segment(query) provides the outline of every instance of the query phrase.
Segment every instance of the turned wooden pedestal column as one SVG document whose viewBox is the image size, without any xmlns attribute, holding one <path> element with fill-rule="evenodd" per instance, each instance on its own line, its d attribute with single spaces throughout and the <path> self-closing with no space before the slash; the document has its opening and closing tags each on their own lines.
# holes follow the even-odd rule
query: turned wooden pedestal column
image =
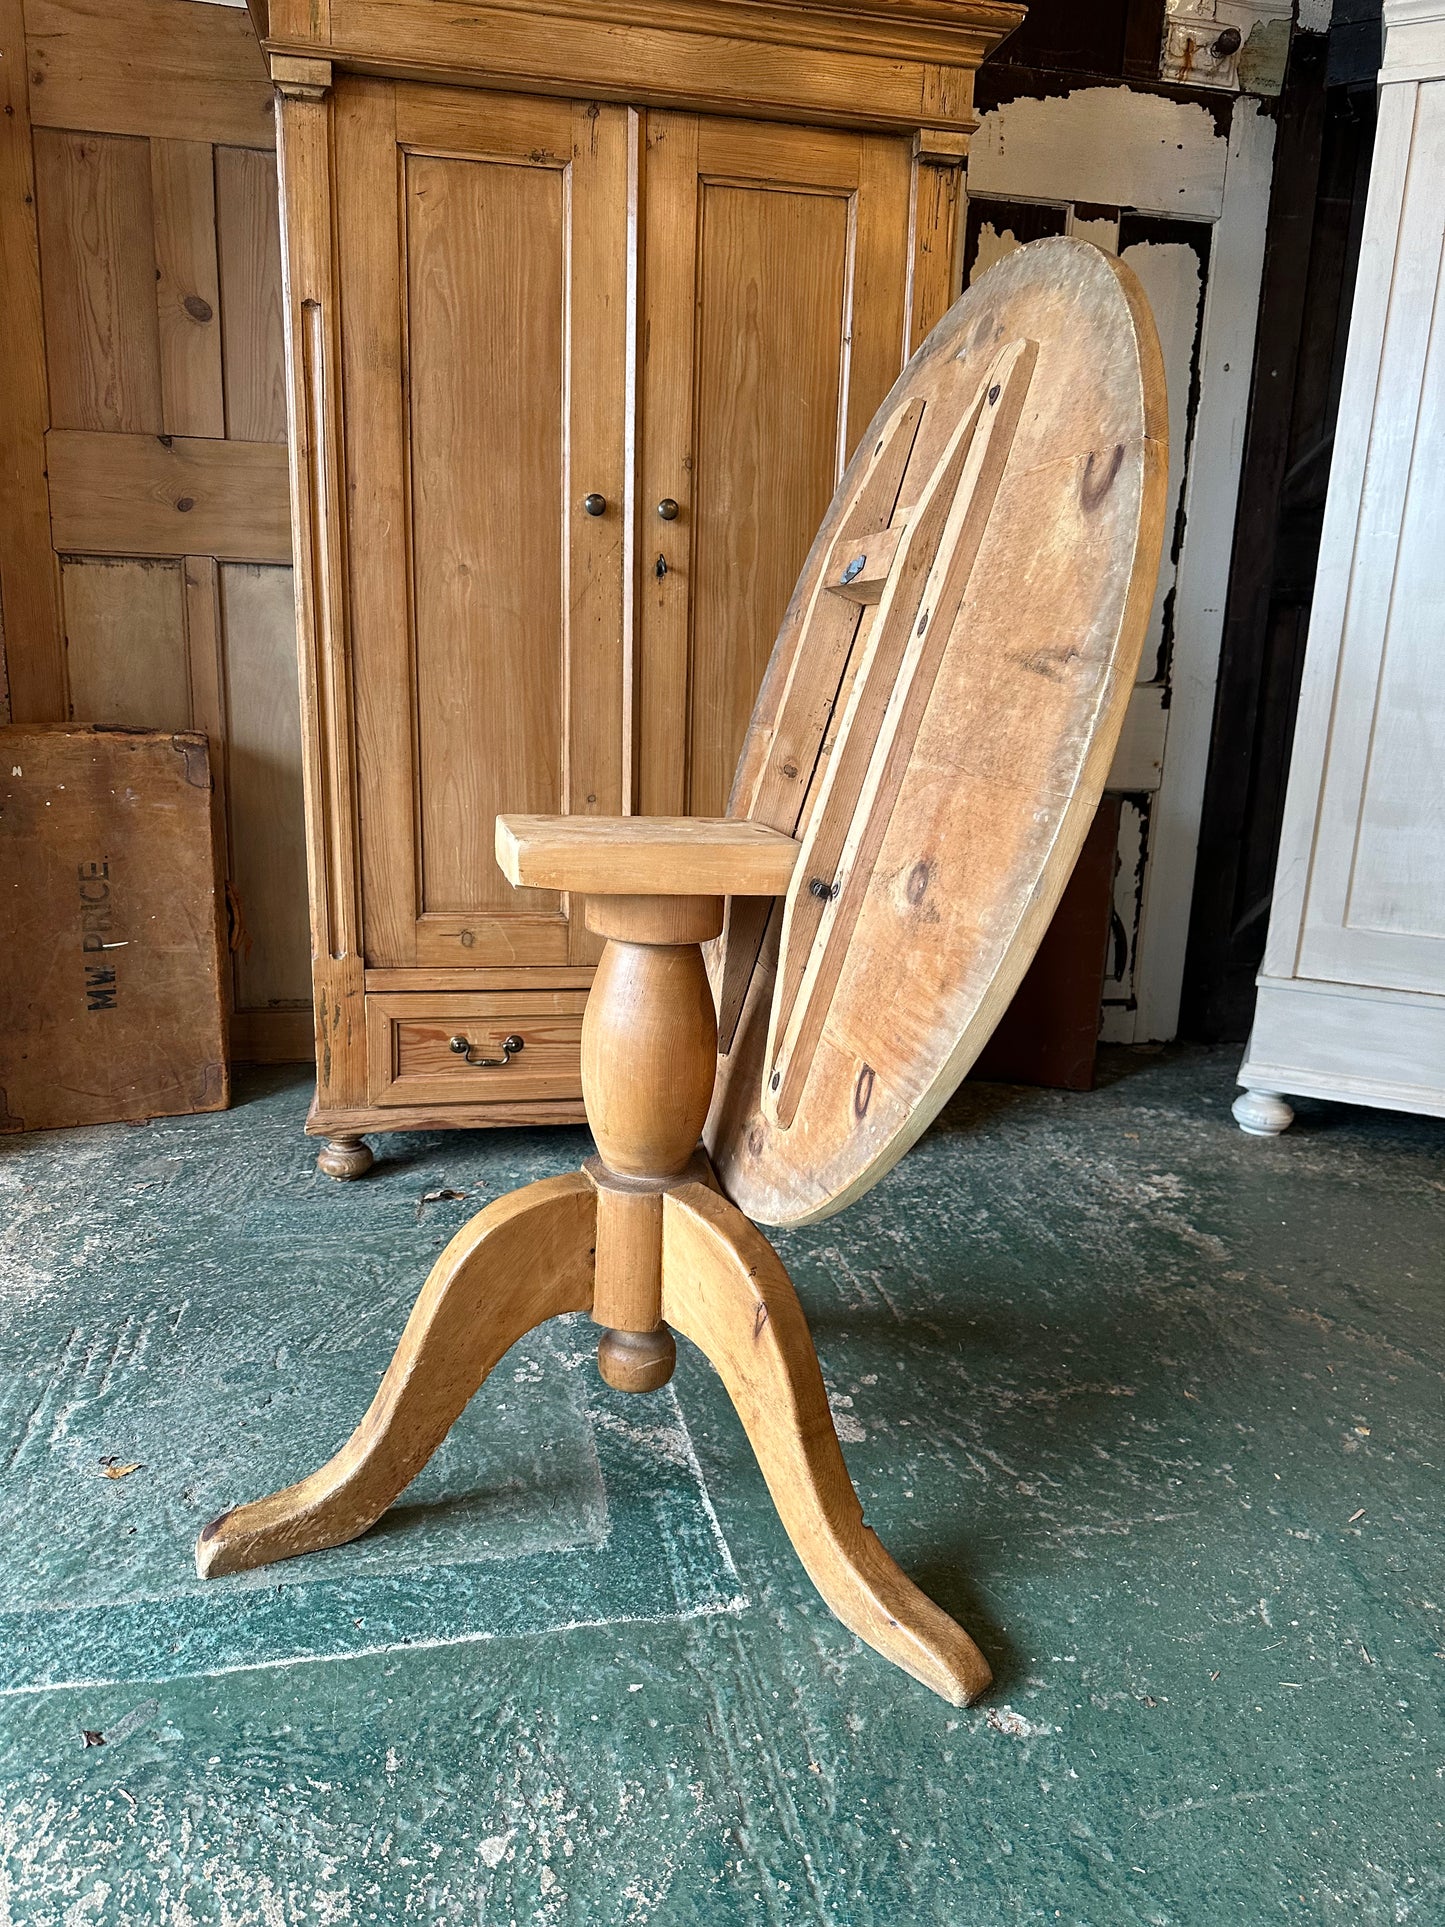
<svg viewBox="0 0 1445 1927">
<path fill-rule="evenodd" d="M 720 934 L 724 918 L 721 897 L 619 897 L 589 898 L 587 927 L 608 939 L 584 1017 L 582 1036 L 582 1081 L 588 1116 L 600 1154 L 584 1166 L 598 1193 L 593 1320 L 605 1328 L 597 1353 L 603 1379 L 620 1391 L 654 1390 L 670 1378 L 675 1362 L 675 1340 L 662 1318 L 663 1195 L 684 1182 L 710 1181 L 709 1167 L 698 1148 L 714 1085 L 717 1036 L 713 1001 L 699 945 Z"/>
</svg>

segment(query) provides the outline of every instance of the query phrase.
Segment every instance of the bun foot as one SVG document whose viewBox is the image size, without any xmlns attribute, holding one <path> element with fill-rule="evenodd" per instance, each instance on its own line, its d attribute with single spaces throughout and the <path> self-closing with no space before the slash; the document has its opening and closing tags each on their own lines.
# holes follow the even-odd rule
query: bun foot
<svg viewBox="0 0 1445 1927">
<path fill-rule="evenodd" d="M 359 1137 L 332 1137 L 327 1139 L 316 1160 L 317 1168 L 325 1175 L 337 1180 L 354 1180 L 366 1174 L 374 1164 L 374 1154 L 365 1140 Z"/>
<path fill-rule="evenodd" d="M 1250 1135 L 1265 1137 L 1277 1135 L 1287 1130 L 1294 1120 L 1293 1108 L 1281 1097 L 1269 1092 L 1246 1090 L 1232 1104 L 1232 1113 L 1241 1130 Z"/>
<path fill-rule="evenodd" d="M 672 1331 L 664 1322 L 649 1334 L 611 1329 L 604 1331 L 598 1345 L 598 1365 L 602 1378 L 613 1389 L 624 1392 L 645 1392 L 657 1389 L 669 1381 L 675 1369 L 676 1347 Z"/>
</svg>

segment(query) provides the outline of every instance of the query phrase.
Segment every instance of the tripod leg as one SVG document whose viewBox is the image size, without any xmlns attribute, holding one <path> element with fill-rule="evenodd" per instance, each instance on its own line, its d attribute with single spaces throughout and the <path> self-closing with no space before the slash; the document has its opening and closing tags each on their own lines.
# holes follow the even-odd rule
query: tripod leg
<svg viewBox="0 0 1445 1927">
<path fill-rule="evenodd" d="M 820 1594 L 839 1619 L 875 1650 L 953 1704 L 965 1704 L 981 1694 L 992 1678 L 987 1662 L 968 1635 L 906 1577 L 867 1525 L 844 1463 L 806 1320 L 787 1272 L 769 1243 L 747 1218 L 724 1198 L 693 1183 L 667 1194 L 664 1203 L 662 1312 L 667 1323 L 699 1347 L 718 1371 L 744 1426 L 788 1536 Z"/>
<path fill-rule="evenodd" d="M 556 1315 L 591 1308 L 596 1192 L 581 1172 L 534 1183 L 486 1207 L 457 1234 L 437 1260 L 417 1300 L 379 1390 L 355 1433 L 329 1462 L 294 1486 L 222 1514 L 203 1529 L 195 1549 L 201 1577 L 219 1576 L 348 1542 L 369 1528 L 424 1466 L 494 1365 L 523 1334 Z"/>
</svg>

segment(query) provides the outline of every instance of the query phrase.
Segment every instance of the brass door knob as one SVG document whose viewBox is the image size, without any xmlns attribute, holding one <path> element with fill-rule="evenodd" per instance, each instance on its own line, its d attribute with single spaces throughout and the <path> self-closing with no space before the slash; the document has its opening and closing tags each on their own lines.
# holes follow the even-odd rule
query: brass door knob
<svg viewBox="0 0 1445 1927">
<path fill-rule="evenodd" d="M 600 517 L 605 513 L 607 506 L 607 499 L 602 493 L 590 492 L 584 498 L 582 506 L 588 515 L 594 517 Z"/>
<path fill-rule="evenodd" d="M 657 512 L 661 519 L 668 521 L 675 521 L 679 514 L 679 504 L 674 498 L 665 498 L 657 504 Z"/>
</svg>

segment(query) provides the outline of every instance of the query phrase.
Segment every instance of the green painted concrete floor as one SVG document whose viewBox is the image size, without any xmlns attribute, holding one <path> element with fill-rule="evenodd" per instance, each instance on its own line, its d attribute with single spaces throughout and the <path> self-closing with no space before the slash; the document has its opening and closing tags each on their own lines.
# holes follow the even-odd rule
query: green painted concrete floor
<svg viewBox="0 0 1445 1927">
<path fill-rule="evenodd" d="M 579 1131 L 395 1137 L 361 1184 L 319 1179 L 300 1129 L 309 1091 L 299 1071 L 253 1073 L 230 1114 L 4 1141 L 0 1154 L 0 1924 L 474 1923 L 476 1927 L 829 1922 L 834 1927 L 1445 1922 L 1445 1164 L 1439 1123 L 1317 1105 L 1280 1141 L 1246 1140 L 1229 1119 L 1234 1053 L 1117 1053 L 1090 1097 L 970 1085 L 898 1171 L 840 1220 L 777 1238 L 811 1316 L 847 1455 L 870 1519 L 909 1572 L 976 1632 L 999 1676 L 985 1704 L 960 1713 L 882 1663 L 825 1613 L 788 1548 L 730 1407 L 706 1364 L 685 1345 L 670 1389 L 629 1401 L 599 1384 L 585 1320 L 536 1333 L 505 1360 L 438 1458 L 373 1535 L 355 1547 L 202 1588 L 190 1544 L 208 1515 L 311 1469 L 360 1416 L 433 1254 L 479 1204 L 583 1154 Z"/>
</svg>

